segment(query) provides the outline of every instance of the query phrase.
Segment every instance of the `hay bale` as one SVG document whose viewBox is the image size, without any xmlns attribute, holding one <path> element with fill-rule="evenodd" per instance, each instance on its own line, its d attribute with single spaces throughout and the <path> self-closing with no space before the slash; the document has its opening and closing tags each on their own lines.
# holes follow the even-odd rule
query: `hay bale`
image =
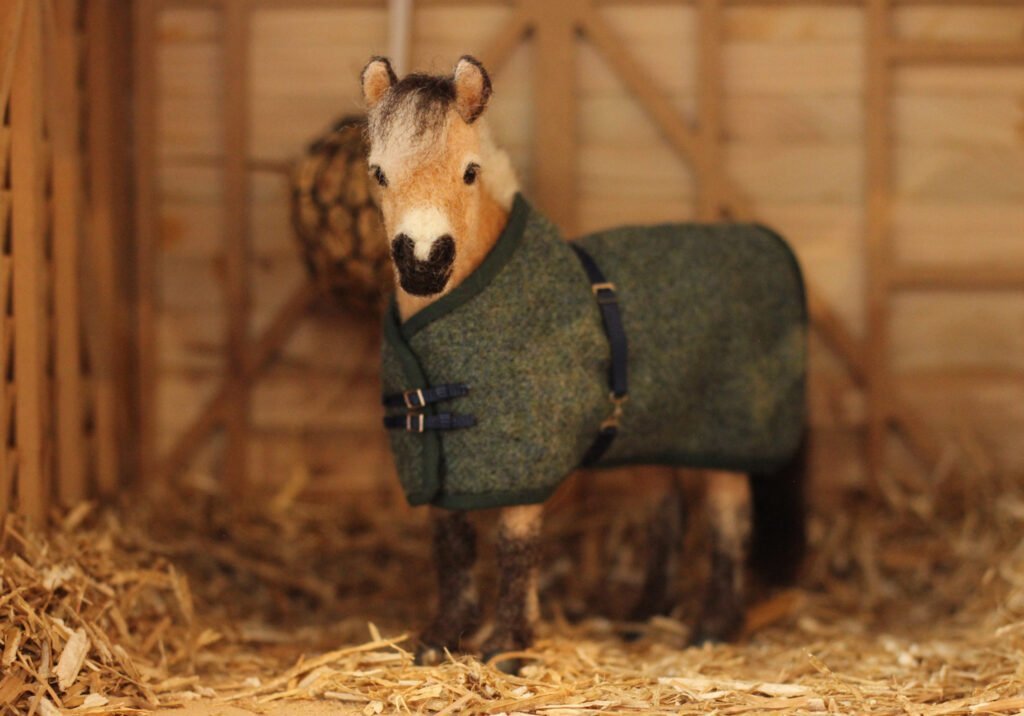
<svg viewBox="0 0 1024 716">
<path fill-rule="evenodd" d="M 373 315 L 393 289 L 393 276 L 389 260 L 387 243 L 376 202 L 378 186 L 369 178 L 364 135 L 365 119 L 359 116 L 347 116 L 338 121 L 328 132 L 311 143 L 304 157 L 296 164 L 292 173 L 292 222 L 304 260 L 312 278 L 338 305 L 361 314 Z"/>
</svg>

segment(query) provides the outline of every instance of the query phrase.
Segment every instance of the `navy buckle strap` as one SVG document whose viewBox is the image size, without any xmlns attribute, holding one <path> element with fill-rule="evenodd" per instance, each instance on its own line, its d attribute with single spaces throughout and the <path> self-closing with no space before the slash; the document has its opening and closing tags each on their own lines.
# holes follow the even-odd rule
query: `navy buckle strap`
<svg viewBox="0 0 1024 716">
<path fill-rule="evenodd" d="M 603 326 L 610 346 L 611 360 L 609 371 L 610 401 L 613 406 L 612 412 L 602 424 L 597 437 L 584 456 L 581 465 L 588 466 L 598 461 L 611 445 L 617 435 L 624 403 L 628 398 L 628 341 L 621 315 L 615 284 L 608 281 L 593 258 L 577 244 L 570 243 L 590 281 L 595 300 L 601 313 Z"/>
<path fill-rule="evenodd" d="M 476 417 L 470 414 L 458 414 L 446 412 L 433 415 L 429 415 L 422 413 L 410 413 L 383 417 L 384 428 L 404 430 L 408 432 L 421 433 L 428 431 L 443 431 L 473 427 L 476 423 Z"/>
<path fill-rule="evenodd" d="M 382 396 L 382 403 L 385 407 L 394 408 L 406 408 L 410 410 L 418 410 L 428 405 L 467 396 L 470 388 L 465 384 L 459 383 L 453 383 L 424 388 L 406 390 L 401 393 L 390 394 Z"/>
</svg>

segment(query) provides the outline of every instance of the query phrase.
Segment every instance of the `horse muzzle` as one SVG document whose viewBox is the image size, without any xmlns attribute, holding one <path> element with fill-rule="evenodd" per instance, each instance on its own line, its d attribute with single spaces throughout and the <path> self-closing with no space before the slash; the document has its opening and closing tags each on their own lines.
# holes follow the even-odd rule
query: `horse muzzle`
<svg viewBox="0 0 1024 716">
<path fill-rule="evenodd" d="M 419 260 L 414 253 L 414 242 L 407 234 L 400 234 L 391 241 L 391 256 L 399 275 L 399 286 L 409 294 L 419 296 L 428 296 L 440 293 L 446 286 L 451 276 L 455 255 L 455 243 L 453 238 L 446 234 L 436 239 L 431 246 L 427 260 Z"/>
</svg>

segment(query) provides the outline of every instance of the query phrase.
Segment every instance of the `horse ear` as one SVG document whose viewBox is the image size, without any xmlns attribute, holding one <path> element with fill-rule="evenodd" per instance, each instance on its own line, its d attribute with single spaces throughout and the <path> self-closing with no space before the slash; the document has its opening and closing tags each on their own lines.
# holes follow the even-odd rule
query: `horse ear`
<svg viewBox="0 0 1024 716">
<path fill-rule="evenodd" d="M 380 100 L 385 93 L 397 82 L 397 78 L 388 59 L 384 57 L 373 56 L 363 70 L 361 76 L 361 80 L 363 95 L 368 108 L 372 109 Z"/>
<path fill-rule="evenodd" d="M 461 58 L 455 66 L 454 75 L 454 81 L 456 96 L 456 106 L 459 113 L 467 123 L 472 123 L 481 115 L 491 94 L 491 83 L 488 74 L 481 63 L 473 57 L 466 55 Z"/>
</svg>

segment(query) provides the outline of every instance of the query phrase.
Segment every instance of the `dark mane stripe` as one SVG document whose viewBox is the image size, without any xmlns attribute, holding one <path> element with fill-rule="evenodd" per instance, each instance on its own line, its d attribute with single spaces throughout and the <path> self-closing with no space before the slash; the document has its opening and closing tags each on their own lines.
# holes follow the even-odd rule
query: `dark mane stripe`
<svg viewBox="0 0 1024 716">
<path fill-rule="evenodd" d="M 388 131 L 403 105 L 408 102 L 415 102 L 414 120 L 416 136 L 420 137 L 426 133 L 438 130 L 443 126 L 449 109 L 455 101 L 456 93 L 453 78 L 415 73 L 406 76 L 391 87 L 370 115 L 371 134 L 382 135 Z"/>
</svg>

